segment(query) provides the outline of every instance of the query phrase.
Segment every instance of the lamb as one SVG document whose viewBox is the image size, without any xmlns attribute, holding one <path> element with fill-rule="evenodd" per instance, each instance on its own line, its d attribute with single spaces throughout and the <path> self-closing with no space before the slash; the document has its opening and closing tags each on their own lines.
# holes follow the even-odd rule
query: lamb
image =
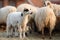
<svg viewBox="0 0 60 40">
<path fill-rule="evenodd" d="M 18 30 L 20 35 L 20 38 L 22 38 L 23 37 L 24 38 L 25 37 L 25 32 L 28 30 L 28 27 L 27 24 L 29 20 L 29 18 L 28 18 L 31 12 L 29 12 L 29 10 L 26 9 L 24 9 L 24 12 L 12 12 L 12 13 L 8 14 L 6 25 L 7 24 L 6 32 L 7 31 L 7 36 L 12 35 L 12 31 L 11 30 L 14 30 L 12 29 L 10 30 L 11 31 L 11 34 L 9 34 L 9 30 L 11 28 L 12 25 L 12 28 L 14 28 L 16 32 L 16 27 L 18 27 Z M 23 36 L 22 36 L 23 33 Z M 27 11 L 28 11 L 28 12 Z"/>
</svg>

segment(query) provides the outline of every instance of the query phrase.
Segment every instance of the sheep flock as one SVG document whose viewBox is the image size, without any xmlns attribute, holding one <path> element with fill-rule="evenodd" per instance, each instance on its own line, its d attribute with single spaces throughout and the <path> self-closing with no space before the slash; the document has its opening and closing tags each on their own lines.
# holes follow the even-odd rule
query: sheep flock
<svg viewBox="0 0 60 40">
<path fill-rule="evenodd" d="M 40 8 L 41 7 L 37 7 L 33 5 L 25 3 L 24 4 L 20 4 L 17 8 L 13 6 L 7 6 L 0 8 L 0 24 L 3 24 L 3 25 L 6 24 L 6 31 L 7 37 L 13 36 L 13 33 L 16 37 L 18 34 L 20 38 L 25 38 L 26 37 L 26 33 L 30 31 L 30 29 L 32 33 L 35 27 L 35 26 L 31 24 L 34 23 L 35 23 L 36 27 L 38 28 L 35 30 L 41 31 L 42 35 L 42 38 L 45 38 L 45 34 L 44 36 L 45 32 L 44 34 L 45 29 L 44 31 L 45 27 L 48 28 L 49 32 L 49 38 L 52 38 L 52 33 L 55 28 L 56 23 L 57 19 L 58 16 L 59 18 L 60 14 L 60 5 L 51 3 L 50 1 L 45 1 L 45 5 L 44 3 L 45 6 Z M 26 25 L 30 23 L 31 25 Z M 17 34 L 15 33 L 18 32 Z M 35 21 L 32 21 L 33 20 Z M 0 26 L 1 26 L 2 25 L 0 25 Z M 13 32 L 13 30 L 14 30 L 14 31 Z"/>
</svg>

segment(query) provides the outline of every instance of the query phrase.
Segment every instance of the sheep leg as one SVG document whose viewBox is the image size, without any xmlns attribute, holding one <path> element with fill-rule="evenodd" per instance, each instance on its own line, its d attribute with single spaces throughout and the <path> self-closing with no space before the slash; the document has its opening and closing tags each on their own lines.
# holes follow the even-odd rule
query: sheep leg
<svg viewBox="0 0 60 40">
<path fill-rule="evenodd" d="M 52 37 L 51 33 L 52 35 L 52 30 L 50 28 L 50 38 L 49 36 L 50 40 Z"/>
<path fill-rule="evenodd" d="M 18 30 L 20 35 L 19 36 L 21 40 L 22 38 L 22 29 L 20 25 L 18 23 Z"/>
<path fill-rule="evenodd" d="M 17 29 L 17 25 L 15 28 L 15 36 L 17 37 L 18 36 Z"/>
<path fill-rule="evenodd" d="M 13 28 L 11 28 L 11 38 L 13 35 Z"/>
<path fill-rule="evenodd" d="M 25 35 L 25 27 L 21 30 L 23 30 L 23 32 L 22 35 L 23 33 L 23 38 L 27 37 Z"/>
<path fill-rule="evenodd" d="M 22 29 L 20 25 L 20 38 L 22 38 Z"/>
<path fill-rule="evenodd" d="M 44 28 L 42 28 L 42 37 L 44 40 Z"/>
<path fill-rule="evenodd" d="M 9 37 L 9 26 L 6 27 L 7 37 Z"/>
<path fill-rule="evenodd" d="M 43 21 L 40 26 L 42 30 L 42 37 L 44 40 L 44 26 Z"/>
<path fill-rule="evenodd" d="M 25 32 L 23 30 L 23 38 L 27 37 L 25 36 Z"/>
</svg>

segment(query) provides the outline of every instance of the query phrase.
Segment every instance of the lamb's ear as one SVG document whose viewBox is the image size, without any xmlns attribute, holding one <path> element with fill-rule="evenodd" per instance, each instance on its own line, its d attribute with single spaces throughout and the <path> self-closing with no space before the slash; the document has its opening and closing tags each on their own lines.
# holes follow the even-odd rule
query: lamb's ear
<svg viewBox="0 0 60 40">
<path fill-rule="evenodd" d="M 24 12 L 28 12 L 29 10 L 26 8 L 24 8 Z"/>
</svg>

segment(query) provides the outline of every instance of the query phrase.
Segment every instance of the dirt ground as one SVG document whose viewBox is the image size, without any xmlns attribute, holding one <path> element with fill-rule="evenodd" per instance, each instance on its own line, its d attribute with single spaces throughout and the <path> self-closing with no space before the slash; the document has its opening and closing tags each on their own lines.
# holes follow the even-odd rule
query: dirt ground
<svg viewBox="0 0 60 40">
<path fill-rule="evenodd" d="M 30 33 L 28 37 L 23 39 L 24 40 L 60 40 L 60 33 L 56 33 L 56 34 L 52 36 L 52 39 L 48 39 L 50 38 L 46 35 L 45 39 L 40 38 L 42 37 L 41 34 L 36 33 L 32 33 L 31 35 Z M 0 40 L 22 40 L 18 38 L 20 37 L 14 37 L 10 38 L 12 37 L 8 38 L 6 36 L 6 32 L 0 32 Z"/>
</svg>

